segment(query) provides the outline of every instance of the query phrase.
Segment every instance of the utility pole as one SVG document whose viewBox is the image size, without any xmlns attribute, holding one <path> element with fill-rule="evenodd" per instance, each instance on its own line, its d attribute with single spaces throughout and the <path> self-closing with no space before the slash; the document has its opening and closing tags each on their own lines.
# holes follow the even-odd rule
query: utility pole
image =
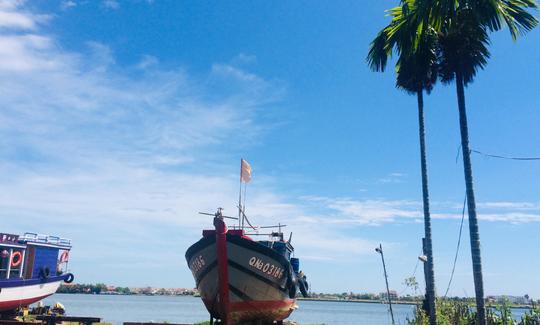
<svg viewBox="0 0 540 325">
<path fill-rule="evenodd" d="M 382 247 L 382 243 L 374 250 L 377 252 L 381 255 L 386 285 L 388 301 L 392 321 L 392 325 L 395 325 L 395 323 L 392 306 L 388 281 L 388 278 L 385 263 L 384 256 Z"/>
</svg>

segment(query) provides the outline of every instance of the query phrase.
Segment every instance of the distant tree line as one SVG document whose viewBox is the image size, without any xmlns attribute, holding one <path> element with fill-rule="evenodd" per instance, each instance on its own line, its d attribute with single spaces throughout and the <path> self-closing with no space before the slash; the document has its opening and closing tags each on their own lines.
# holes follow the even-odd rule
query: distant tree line
<svg viewBox="0 0 540 325">
<path fill-rule="evenodd" d="M 95 284 L 79 284 L 61 285 L 57 291 L 57 293 L 78 294 L 100 294 L 108 291 L 108 286 L 102 283 Z M 113 291 L 119 294 L 131 294 L 130 288 L 124 287 L 116 287 Z"/>
</svg>

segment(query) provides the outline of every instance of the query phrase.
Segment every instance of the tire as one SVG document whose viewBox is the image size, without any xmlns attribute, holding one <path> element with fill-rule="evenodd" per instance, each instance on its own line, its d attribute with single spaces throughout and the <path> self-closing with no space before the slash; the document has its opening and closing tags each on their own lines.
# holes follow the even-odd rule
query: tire
<svg viewBox="0 0 540 325">
<path fill-rule="evenodd" d="M 296 298 L 296 297 L 298 290 L 298 279 L 297 277 L 291 269 L 289 269 L 289 276 L 287 282 L 288 285 L 287 286 L 289 290 L 289 297 L 292 299 Z"/>
<path fill-rule="evenodd" d="M 39 270 L 39 278 L 43 281 L 45 281 L 49 276 L 50 275 L 50 271 L 48 267 L 41 267 Z"/>
<path fill-rule="evenodd" d="M 68 273 L 64 279 L 64 282 L 70 284 L 68 283 L 72 283 L 74 280 L 74 275 L 72 273 Z"/>
<path fill-rule="evenodd" d="M 299 287 L 300 291 L 305 298 L 309 297 L 308 290 L 308 285 L 306 281 L 307 280 L 301 279 L 297 282 L 299 282 Z"/>
</svg>

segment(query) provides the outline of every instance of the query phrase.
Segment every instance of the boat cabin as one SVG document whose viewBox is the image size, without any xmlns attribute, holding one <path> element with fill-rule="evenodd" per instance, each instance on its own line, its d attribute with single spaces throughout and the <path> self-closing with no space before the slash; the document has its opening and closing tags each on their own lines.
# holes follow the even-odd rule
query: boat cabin
<svg viewBox="0 0 540 325">
<path fill-rule="evenodd" d="M 289 241 L 283 241 L 283 232 L 272 232 L 270 235 L 270 240 L 262 240 L 257 242 L 261 244 L 271 248 L 283 256 L 290 261 L 291 255 L 294 251 L 293 247 Z"/>
<path fill-rule="evenodd" d="M 63 274 L 67 271 L 67 266 L 69 258 L 69 253 L 72 241 L 54 236 L 41 235 L 33 233 L 26 233 L 22 236 L 4 233 L 0 233 L 0 281 L 4 280 L 25 279 L 45 279 L 50 276 L 55 276 Z"/>
</svg>

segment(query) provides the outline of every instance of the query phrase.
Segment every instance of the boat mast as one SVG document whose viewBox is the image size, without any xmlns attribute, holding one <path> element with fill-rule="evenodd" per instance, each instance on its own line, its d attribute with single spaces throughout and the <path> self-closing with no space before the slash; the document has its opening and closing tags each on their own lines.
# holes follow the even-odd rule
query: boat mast
<svg viewBox="0 0 540 325">
<path fill-rule="evenodd" d="M 251 167 L 247 161 L 241 158 L 240 180 L 239 199 L 238 207 L 239 211 L 239 218 L 238 216 L 239 224 L 239 228 L 244 230 L 245 224 L 245 199 L 247 187 L 247 183 L 251 180 L 251 171 L 252 173 Z M 242 183 L 245 183 L 244 188 L 244 204 L 242 204 Z"/>
<path fill-rule="evenodd" d="M 241 200 L 242 196 L 242 179 L 243 165 L 242 163 L 243 159 L 241 159 L 240 170 L 239 190 L 239 195 L 238 210 L 239 208 L 238 215 L 238 225 L 240 229 L 243 229 L 243 225 L 242 208 Z"/>
</svg>

